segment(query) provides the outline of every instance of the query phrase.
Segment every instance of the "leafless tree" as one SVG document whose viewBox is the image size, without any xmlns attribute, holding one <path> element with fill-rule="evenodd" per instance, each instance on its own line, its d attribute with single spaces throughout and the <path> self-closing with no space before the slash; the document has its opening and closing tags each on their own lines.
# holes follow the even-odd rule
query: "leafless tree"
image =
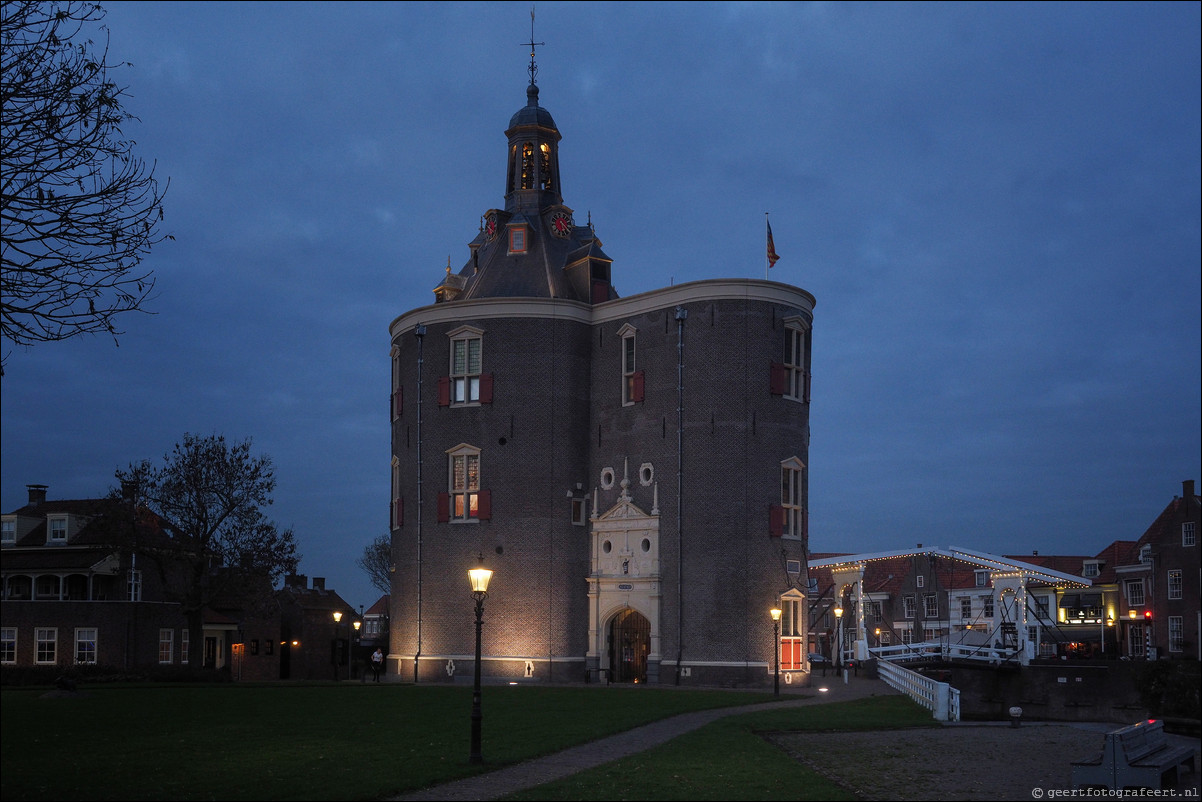
<svg viewBox="0 0 1202 802">
<path fill-rule="evenodd" d="M 161 189 L 151 166 L 132 154 L 135 143 L 123 129 L 134 117 L 121 107 L 128 89 L 113 82 L 111 74 L 129 63 L 109 63 L 108 34 L 102 7 L 94 2 L 5 0 L 0 23 L 2 46 L 2 190 L 2 243 L 0 247 L 3 338 L 21 347 L 99 332 L 119 335 L 113 319 L 123 311 L 141 311 L 154 285 L 153 274 L 140 266 L 152 246 L 171 236 L 160 233 L 166 184 Z M 93 28 L 103 33 L 104 40 L 98 48 L 89 35 Z"/>
<path fill-rule="evenodd" d="M 385 594 L 391 594 L 392 569 L 391 546 L 391 537 L 385 534 L 377 537 L 365 548 L 361 557 L 356 560 L 356 565 L 362 569 L 368 576 L 373 587 Z"/>
<path fill-rule="evenodd" d="M 228 445 L 224 437 L 186 434 L 157 467 L 145 460 L 115 474 L 124 488 L 137 488 L 138 500 L 166 521 L 173 534 L 172 545 L 156 555 L 158 564 L 171 574 L 163 578 L 188 619 L 192 643 L 202 643 L 203 609 L 219 599 L 236 598 L 243 602 L 253 601 L 255 594 L 268 593 L 285 574 L 294 573 L 300 560 L 292 530 L 281 530 L 264 516 L 264 508 L 271 504 L 275 481 L 270 457 L 252 455 L 250 439 Z M 194 666 L 201 658 L 195 649 L 189 659 Z"/>
</svg>

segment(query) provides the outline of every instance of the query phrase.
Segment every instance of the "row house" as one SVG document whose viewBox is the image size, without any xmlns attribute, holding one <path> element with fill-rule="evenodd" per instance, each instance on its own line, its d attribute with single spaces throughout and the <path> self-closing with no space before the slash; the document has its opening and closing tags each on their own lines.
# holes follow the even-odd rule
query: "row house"
<svg viewBox="0 0 1202 802">
<path fill-rule="evenodd" d="M 228 671 L 234 680 L 260 680 L 346 676 L 348 661 L 347 644 L 358 617 L 351 606 L 324 586 L 324 579 L 293 577 L 283 590 L 265 593 L 257 604 L 240 598 L 218 599 L 203 610 L 202 640 L 194 644 L 182 606 L 170 591 L 174 568 L 163 556 L 172 553 L 172 530 L 163 518 L 122 498 L 49 500 L 46 485 L 28 485 L 28 503 L 0 517 L 0 570 L 3 604 L 0 608 L 0 666 L 52 668 L 94 666 L 129 672 L 161 671 L 188 666 L 198 653 L 203 668 Z M 345 614 L 341 624 L 333 619 L 334 612 Z"/>
<path fill-rule="evenodd" d="M 809 569 L 809 650 L 830 657 L 841 638 L 845 654 L 851 654 L 858 639 L 870 648 L 916 644 L 1010 651 L 1019 649 L 1019 632 L 1026 633 L 1023 648 L 1028 657 L 1074 657 L 1116 659 L 1198 658 L 1202 615 L 1199 611 L 1199 560 L 1196 539 L 1200 509 L 1193 481 L 1185 481 L 1181 497 L 1176 496 L 1138 541 L 1119 540 L 1094 555 L 986 555 L 917 547 L 912 551 L 870 555 L 812 554 Z M 858 604 L 864 604 L 864 631 L 858 631 Z M 852 565 L 862 567 L 862 578 L 846 573 Z M 1009 592 L 1020 581 L 1022 593 Z"/>
</svg>

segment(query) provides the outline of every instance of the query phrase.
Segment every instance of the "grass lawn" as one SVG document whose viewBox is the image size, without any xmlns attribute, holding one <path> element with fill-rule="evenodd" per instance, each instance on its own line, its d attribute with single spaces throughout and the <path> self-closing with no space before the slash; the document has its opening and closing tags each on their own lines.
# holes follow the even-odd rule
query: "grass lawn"
<svg viewBox="0 0 1202 802">
<path fill-rule="evenodd" d="M 648 751 L 502 798 L 508 800 L 855 800 L 855 795 L 811 770 L 762 737 L 761 733 L 901 728 L 937 726 L 929 713 L 906 697 L 890 695 L 834 704 L 822 704 L 795 709 L 735 715 L 724 718 Z"/>
<path fill-rule="evenodd" d="M 483 767 L 468 764 L 471 696 L 470 687 L 390 684 L 289 684 L 86 686 L 80 699 L 41 698 L 47 689 L 4 689 L 0 695 L 0 735 L 4 742 L 0 795 L 5 800 L 239 800 L 376 799 L 536 757 L 682 712 L 770 701 L 771 693 L 657 688 L 486 686 L 483 695 Z M 891 697 L 726 718 L 649 752 L 532 791 L 517 799 L 836 799 L 849 797 L 755 734 L 767 730 L 892 728 L 930 722 L 929 714 L 903 698 Z"/>
<path fill-rule="evenodd" d="M 485 686 L 483 693 L 483 767 L 469 764 L 471 688 L 449 686 L 345 683 L 289 684 L 84 686 L 82 699 L 39 698 L 49 689 L 6 688 L 0 694 L 0 736 L 4 741 L 0 796 L 5 800 L 289 800 L 374 799 L 469 775 L 552 752 L 682 712 L 768 701 L 772 694 L 729 691 L 601 687 L 581 688 Z"/>
</svg>

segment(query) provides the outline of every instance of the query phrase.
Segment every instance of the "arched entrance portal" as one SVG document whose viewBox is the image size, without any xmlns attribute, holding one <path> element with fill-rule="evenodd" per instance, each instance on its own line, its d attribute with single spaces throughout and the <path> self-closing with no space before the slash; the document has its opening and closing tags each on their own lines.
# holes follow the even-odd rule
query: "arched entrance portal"
<svg viewBox="0 0 1202 802">
<path fill-rule="evenodd" d="M 645 683 L 647 679 L 647 658 L 650 651 L 651 628 L 648 619 L 635 610 L 627 609 L 616 615 L 611 621 L 609 637 L 610 649 L 610 676 L 614 682 L 635 683 Z"/>
</svg>

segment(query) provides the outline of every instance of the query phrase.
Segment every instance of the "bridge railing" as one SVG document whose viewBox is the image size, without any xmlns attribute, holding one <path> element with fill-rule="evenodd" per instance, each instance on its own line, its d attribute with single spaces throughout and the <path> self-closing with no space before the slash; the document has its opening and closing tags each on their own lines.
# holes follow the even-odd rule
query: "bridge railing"
<svg viewBox="0 0 1202 802">
<path fill-rule="evenodd" d="M 960 721 L 960 692 L 945 682 L 939 682 L 902 666 L 889 659 L 879 659 L 877 663 L 878 676 L 888 685 L 908 695 L 919 704 L 932 711 L 933 718 L 940 721 Z"/>
</svg>

